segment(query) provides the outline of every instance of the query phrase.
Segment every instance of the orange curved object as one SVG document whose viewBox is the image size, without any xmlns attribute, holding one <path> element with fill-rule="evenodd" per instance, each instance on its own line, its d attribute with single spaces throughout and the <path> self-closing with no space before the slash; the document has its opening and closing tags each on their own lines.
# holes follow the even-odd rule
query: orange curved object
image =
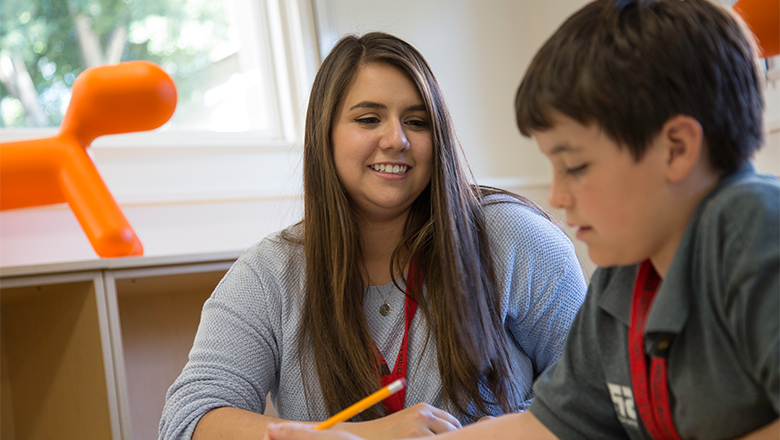
<svg viewBox="0 0 780 440">
<path fill-rule="evenodd" d="M 755 35 L 760 47 L 761 57 L 770 57 L 780 54 L 780 1 L 776 0 L 739 0 L 734 4 L 733 8 L 747 23 Z"/>
<path fill-rule="evenodd" d="M 71 101 L 58 133 L 49 138 L 0 143 L 0 210 L 38 206 L 67 202 L 75 215 L 96 253 L 103 258 L 144 254 L 142 245 L 87 154 L 86 149 L 95 138 L 104 135 L 149 130 L 159 127 L 171 117 L 176 107 L 177 97 L 175 85 L 171 77 L 152 62 L 136 61 L 91 68 L 81 73 L 73 84 Z"/>
</svg>

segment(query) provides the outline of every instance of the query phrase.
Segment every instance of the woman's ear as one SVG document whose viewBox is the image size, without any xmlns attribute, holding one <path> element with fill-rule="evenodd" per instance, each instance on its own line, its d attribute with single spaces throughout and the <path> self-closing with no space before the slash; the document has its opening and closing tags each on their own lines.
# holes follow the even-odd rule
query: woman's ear
<svg viewBox="0 0 780 440">
<path fill-rule="evenodd" d="M 699 163 L 706 159 L 703 130 L 699 121 L 692 117 L 684 115 L 678 115 L 669 119 L 662 128 L 658 139 L 665 151 L 666 163 L 666 177 L 671 182 L 677 183 L 686 179 L 695 169 Z"/>
</svg>

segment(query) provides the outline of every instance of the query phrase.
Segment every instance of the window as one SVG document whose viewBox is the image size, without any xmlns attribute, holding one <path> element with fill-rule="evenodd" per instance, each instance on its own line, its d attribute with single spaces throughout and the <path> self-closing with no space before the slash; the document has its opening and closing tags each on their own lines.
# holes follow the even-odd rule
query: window
<svg viewBox="0 0 780 440">
<path fill-rule="evenodd" d="M 312 1 L 306 0 L 8 0 L 0 10 L 0 141 L 8 141 L 49 136 L 55 134 L 70 97 L 70 86 L 79 73 L 90 65 L 136 59 L 154 60 L 174 78 L 180 96 L 175 114 L 167 124 L 155 131 L 99 137 L 88 150 L 108 187 L 120 205 L 142 206 L 298 197 L 301 186 L 301 150 L 306 101 L 320 59 Z"/>
<path fill-rule="evenodd" d="M 95 145 L 144 144 L 212 145 L 259 143 L 266 141 L 294 141 L 300 138 L 299 119 L 318 60 L 309 2 L 284 0 L 18 0 L 4 3 L 0 24 L 0 122 L 6 136 L 14 138 L 35 137 L 48 131 L 17 130 L 56 128 L 64 116 L 70 97 L 70 87 L 80 72 L 89 67 L 139 59 L 153 61 L 169 73 L 177 84 L 178 102 L 175 114 L 163 128 L 151 134 L 130 136 L 130 140 L 98 140 Z"/>
</svg>

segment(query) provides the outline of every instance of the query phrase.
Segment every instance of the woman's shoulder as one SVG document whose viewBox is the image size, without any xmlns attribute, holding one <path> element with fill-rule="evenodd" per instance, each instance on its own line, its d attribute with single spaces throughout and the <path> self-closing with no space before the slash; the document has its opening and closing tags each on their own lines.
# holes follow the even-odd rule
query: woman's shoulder
<svg viewBox="0 0 780 440">
<path fill-rule="evenodd" d="M 296 224 L 284 229 L 270 234 L 244 251 L 230 269 L 229 274 L 235 277 L 272 283 L 291 282 L 290 274 L 303 275 L 305 267 L 302 240 L 302 224 Z"/>
<path fill-rule="evenodd" d="M 552 214 L 545 212 L 533 202 L 507 193 L 497 193 L 485 197 L 483 205 L 487 229 L 490 235 L 498 234 L 502 235 L 506 234 L 560 240 L 570 241 L 562 229 L 551 220 Z"/>
<path fill-rule="evenodd" d="M 486 232 L 490 242 L 491 251 L 497 259 L 499 265 L 510 264 L 529 265 L 533 261 L 546 267 L 555 268 L 570 267 L 580 267 L 573 244 L 564 231 L 533 204 L 506 194 L 497 194 L 486 197 L 484 207 Z"/>
<path fill-rule="evenodd" d="M 258 242 L 246 249 L 239 258 L 239 261 L 257 263 L 266 262 L 270 259 L 276 259 L 301 258 L 303 254 L 303 224 L 297 223 L 282 230 L 271 233 Z"/>
</svg>

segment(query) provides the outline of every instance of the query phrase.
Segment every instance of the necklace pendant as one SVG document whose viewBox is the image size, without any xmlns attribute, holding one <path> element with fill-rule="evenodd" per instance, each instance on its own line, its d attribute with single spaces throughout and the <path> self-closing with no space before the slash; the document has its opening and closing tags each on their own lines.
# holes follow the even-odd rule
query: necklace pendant
<svg viewBox="0 0 780 440">
<path fill-rule="evenodd" d="M 391 306 L 385 302 L 385 303 L 380 306 L 379 311 L 382 316 L 387 316 L 390 314 L 391 310 Z"/>
</svg>

